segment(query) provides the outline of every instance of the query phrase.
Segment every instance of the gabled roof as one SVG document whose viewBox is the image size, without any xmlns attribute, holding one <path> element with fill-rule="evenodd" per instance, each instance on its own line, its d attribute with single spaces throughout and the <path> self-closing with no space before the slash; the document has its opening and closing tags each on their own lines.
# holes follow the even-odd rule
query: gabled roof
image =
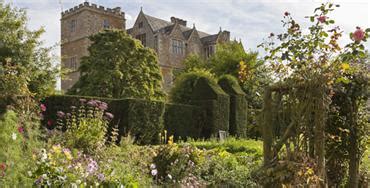
<svg viewBox="0 0 370 188">
<path fill-rule="evenodd" d="M 202 43 L 204 44 L 208 44 L 215 43 L 217 41 L 219 34 L 213 34 L 215 35 L 211 35 L 201 38 Z"/>
<path fill-rule="evenodd" d="M 189 29 L 191 30 L 184 31 L 183 34 L 185 38 L 185 39 L 189 39 L 189 38 L 193 32 L 195 30 L 193 29 Z"/>
<path fill-rule="evenodd" d="M 150 26 L 154 32 L 159 30 L 170 25 L 173 25 L 173 23 L 157 18 L 144 14 L 144 15 L 148 22 Z"/>
<path fill-rule="evenodd" d="M 144 16 L 148 22 L 149 25 L 153 31 L 154 32 L 163 31 L 168 34 L 171 33 L 175 25 L 175 24 L 168 21 L 157 18 L 143 13 Z M 212 35 L 209 34 L 201 31 L 197 31 L 200 38 L 203 43 L 206 44 L 207 42 L 207 44 L 216 42 L 217 38 L 218 38 L 218 34 Z M 181 30 L 182 31 L 185 38 L 186 39 L 188 39 L 191 35 L 194 29 L 181 25 L 179 25 Z"/>
</svg>

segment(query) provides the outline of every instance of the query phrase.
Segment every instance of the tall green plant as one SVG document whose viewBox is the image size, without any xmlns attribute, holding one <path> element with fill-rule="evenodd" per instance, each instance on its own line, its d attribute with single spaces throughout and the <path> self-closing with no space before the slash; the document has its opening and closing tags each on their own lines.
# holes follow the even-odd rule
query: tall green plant
<svg viewBox="0 0 370 188">
<path fill-rule="evenodd" d="M 106 30 L 90 37 L 92 43 L 88 50 L 90 55 L 83 58 L 80 67 L 81 76 L 79 80 L 68 93 L 73 94 L 104 97 L 121 98 L 134 98 L 156 100 L 160 100 L 164 98 L 164 94 L 161 88 L 162 79 L 157 58 L 153 50 L 144 47 L 139 41 L 132 38 L 123 30 Z"/>
<path fill-rule="evenodd" d="M 54 92 L 56 81 L 57 69 L 52 64 L 52 59 L 49 54 L 51 49 L 42 47 L 42 42 L 40 41 L 40 37 L 44 31 L 42 28 L 34 31 L 27 29 L 27 18 L 25 10 L 14 8 L 0 0 L 0 80 L 0 97 L 6 94 L 9 95 L 23 95 L 25 90 L 29 90 L 30 92 L 39 96 L 42 96 L 50 94 Z M 8 90 L 12 85 L 14 89 L 15 87 L 24 88 L 16 91 L 14 90 Z"/>
</svg>

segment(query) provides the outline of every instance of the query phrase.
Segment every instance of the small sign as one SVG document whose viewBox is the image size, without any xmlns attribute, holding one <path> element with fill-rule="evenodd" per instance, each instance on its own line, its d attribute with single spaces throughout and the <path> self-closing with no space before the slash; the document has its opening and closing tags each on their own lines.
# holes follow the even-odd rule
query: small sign
<svg viewBox="0 0 370 188">
<path fill-rule="evenodd" d="M 227 137 L 227 132 L 225 131 L 220 130 L 219 133 L 219 138 L 222 143 Z"/>
</svg>

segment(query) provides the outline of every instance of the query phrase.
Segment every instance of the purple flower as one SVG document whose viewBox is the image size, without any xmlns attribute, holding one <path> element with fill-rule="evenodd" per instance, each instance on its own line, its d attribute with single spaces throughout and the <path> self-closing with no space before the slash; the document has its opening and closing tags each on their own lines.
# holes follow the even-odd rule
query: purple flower
<svg viewBox="0 0 370 188">
<path fill-rule="evenodd" d="M 71 113 L 66 113 L 67 118 L 68 117 L 71 117 Z"/>
<path fill-rule="evenodd" d="M 108 112 L 106 112 L 104 117 L 108 119 L 109 120 L 113 119 L 114 115 Z"/>
<path fill-rule="evenodd" d="M 90 161 L 88 165 L 87 166 L 87 172 L 90 174 L 92 174 L 98 170 L 98 165 L 96 161 L 92 159 L 90 159 Z"/>
<path fill-rule="evenodd" d="M 57 113 L 57 117 L 60 118 L 64 118 L 65 117 L 65 113 L 61 111 L 58 111 Z"/>
<path fill-rule="evenodd" d="M 91 100 L 87 102 L 87 105 L 91 107 L 96 107 L 97 106 L 97 102 L 95 100 Z"/>
<path fill-rule="evenodd" d="M 70 107 L 72 110 L 76 109 L 76 106 L 72 106 Z"/>
<path fill-rule="evenodd" d="M 97 177 L 100 182 L 101 180 L 101 182 L 105 180 L 105 178 L 104 174 L 100 173 L 99 173 Z"/>
<path fill-rule="evenodd" d="M 85 103 L 86 101 L 86 99 L 80 99 L 78 100 L 82 103 Z"/>
<path fill-rule="evenodd" d="M 100 110 L 104 111 L 108 109 L 108 107 L 107 103 L 103 102 L 102 101 L 98 107 Z"/>
</svg>

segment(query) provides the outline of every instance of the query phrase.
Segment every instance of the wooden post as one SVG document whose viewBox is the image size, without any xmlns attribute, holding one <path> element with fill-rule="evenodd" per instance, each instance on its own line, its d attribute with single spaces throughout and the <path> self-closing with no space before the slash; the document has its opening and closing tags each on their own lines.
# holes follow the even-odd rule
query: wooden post
<svg viewBox="0 0 370 188">
<path fill-rule="evenodd" d="M 273 145 L 273 136 L 272 121 L 272 93 L 269 87 L 265 89 L 264 97 L 263 116 L 262 115 L 263 118 L 261 122 L 262 126 L 263 146 L 264 160 L 264 166 L 268 166 L 272 160 L 273 158 L 272 143 Z"/>
<path fill-rule="evenodd" d="M 349 153 L 349 174 L 348 187 L 352 187 L 356 188 L 359 187 L 359 167 L 360 159 L 359 155 L 358 150 L 359 145 L 358 140 L 357 119 L 357 112 L 358 106 L 353 102 L 355 104 L 351 104 L 347 106 L 350 108 L 350 112 L 348 115 L 350 130 L 350 137 L 349 146 L 350 144 Z"/>
<path fill-rule="evenodd" d="M 325 101 L 324 97 L 325 97 L 324 91 L 322 91 L 322 88 L 317 88 L 315 93 L 318 95 L 317 98 L 315 111 L 314 118 L 314 127 L 315 125 L 314 132 L 315 138 L 314 143 L 315 149 L 314 149 L 317 165 L 317 170 L 318 170 L 317 174 L 322 181 L 321 183 L 320 181 L 320 187 L 326 187 L 326 178 L 325 157 L 325 122 L 326 120 L 325 115 L 326 117 Z"/>
</svg>

